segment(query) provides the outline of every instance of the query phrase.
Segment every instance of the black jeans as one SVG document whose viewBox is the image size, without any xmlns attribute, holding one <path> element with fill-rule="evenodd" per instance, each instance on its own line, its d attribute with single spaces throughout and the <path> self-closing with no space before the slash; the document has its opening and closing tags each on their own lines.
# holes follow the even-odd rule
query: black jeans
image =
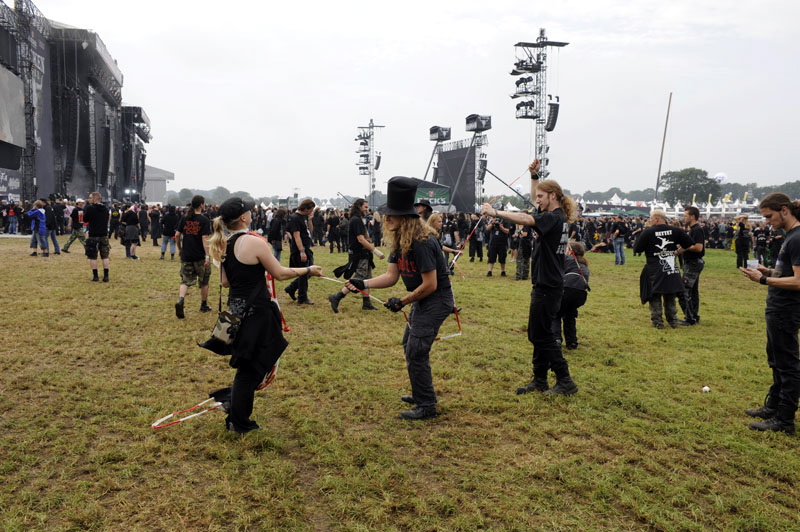
<svg viewBox="0 0 800 532">
<path fill-rule="evenodd" d="M 435 406 L 437 402 L 432 380 L 432 374 L 429 360 L 431 347 L 441 325 L 453 311 L 454 301 L 451 289 L 438 290 L 424 299 L 413 303 L 403 338 L 403 344 L 409 378 L 415 403 L 420 407 L 430 407 Z"/>
<path fill-rule="evenodd" d="M 696 322 L 699 318 L 699 277 L 704 267 L 704 263 L 703 259 L 687 259 L 684 263 L 683 274 L 684 292 L 680 294 L 679 303 L 684 314 L 687 322 Z"/>
<path fill-rule="evenodd" d="M 747 261 L 749 257 L 749 246 L 742 246 L 737 242 L 736 248 L 737 262 L 737 267 L 743 267 L 743 268 L 747 267 Z"/>
<path fill-rule="evenodd" d="M 562 295 L 562 287 L 555 288 L 538 285 L 532 289 L 528 326 L 528 337 L 533 346 L 533 354 L 532 361 L 534 378 L 547 380 L 548 370 L 553 370 L 559 380 L 570 376 L 567 362 L 562 353 L 561 346 L 553 332 L 553 322 L 556 318 L 561 305 Z"/>
<path fill-rule="evenodd" d="M 587 297 L 587 291 L 570 288 L 565 288 L 563 294 L 561 304 L 556 318 L 553 322 L 553 332 L 556 337 L 557 341 L 561 341 L 562 327 L 563 320 L 563 327 L 564 343 L 568 345 L 578 343 L 577 336 L 576 320 L 578 316 L 578 308 L 585 304 Z"/>
<path fill-rule="evenodd" d="M 483 258 L 483 245 L 481 241 L 475 240 L 469 240 L 469 255 L 472 260 L 476 255 L 481 261 Z"/>
<path fill-rule="evenodd" d="M 798 330 L 800 326 L 800 314 L 788 314 L 784 312 L 767 310 L 766 314 L 767 338 L 767 358 L 769 366 L 772 370 L 773 383 L 769 391 L 768 405 L 777 407 L 778 411 L 777 417 L 783 421 L 793 421 L 800 396 L 800 352 L 798 342 Z"/>
<path fill-rule="evenodd" d="M 293 292 L 297 290 L 297 295 L 298 301 L 304 301 L 308 300 L 308 275 L 301 275 L 293 281 L 286 289 Z M 301 260 L 299 252 L 292 252 L 290 256 L 289 267 L 305 267 L 313 265 L 313 253 L 310 248 L 306 248 L 306 261 Z"/>
</svg>

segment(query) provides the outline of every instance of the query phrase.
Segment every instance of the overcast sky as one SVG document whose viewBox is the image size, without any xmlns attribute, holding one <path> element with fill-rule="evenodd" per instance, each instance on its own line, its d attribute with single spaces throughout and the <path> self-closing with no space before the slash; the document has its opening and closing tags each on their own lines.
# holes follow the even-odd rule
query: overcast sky
<svg viewBox="0 0 800 532">
<path fill-rule="evenodd" d="M 142 0 L 124 5 L 100 0 L 37 0 L 36 4 L 46 17 L 99 33 L 124 74 L 124 104 L 142 106 L 151 118 L 153 139 L 147 148 L 149 164 L 177 174 L 169 189 L 225 187 L 258 195 L 290 195 L 295 186 L 302 197 L 367 193 L 367 180 L 357 172 L 354 136 L 371 118 L 385 127 L 377 133 L 377 147 L 384 157 L 376 178 L 381 191 L 392 175 L 423 176 L 433 145 L 427 137 L 431 125 L 452 126 L 454 138 L 467 138 L 463 120 L 470 113 L 492 114 L 494 128 L 488 132 L 488 168 L 509 182 L 525 171 L 532 154 L 532 121 L 515 119 L 512 69 L 517 41 L 534 41 L 543 26 L 549 38 L 571 44 L 550 54 L 548 92 L 562 98 L 557 128 L 549 135 L 551 176 L 574 193 L 617 186 L 625 190 L 654 187 L 669 94 L 674 93 L 662 172 L 696 166 L 714 175 L 723 171 L 732 182 L 774 184 L 798 179 L 800 65 L 800 3 L 789 0 L 736 1 L 569 0 L 560 2 L 452 1 L 360 2 L 229 2 Z M 486 194 L 504 193 L 505 187 L 487 175 Z"/>
</svg>

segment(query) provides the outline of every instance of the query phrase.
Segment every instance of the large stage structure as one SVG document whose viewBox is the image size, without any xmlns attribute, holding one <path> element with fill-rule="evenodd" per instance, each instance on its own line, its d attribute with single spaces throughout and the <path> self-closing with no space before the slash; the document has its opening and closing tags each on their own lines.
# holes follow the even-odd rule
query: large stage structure
<svg viewBox="0 0 800 532">
<path fill-rule="evenodd" d="M 23 201 L 44 197 L 86 197 L 90 191 L 99 190 L 105 198 L 122 199 L 124 190 L 135 190 L 137 195 L 129 194 L 130 199 L 143 200 L 146 151 L 143 146 L 151 140 L 149 119 L 142 108 L 122 106 L 123 74 L 97 33 L 46 19 L 30 0 L 16 0 L 13 10 L 0 0 L 0 118 L 0 123 L 7 123 L 14 134 L 0 130 L 0 198 Z M 19 130 L 24 131 L 24 142 L 19 141 Z"/>
<path fill-rule="evenodd" d="M 515 92 L 511 95 L 511 99 L 528 98 L 516 103 L 516 119 L 529 119 L 535 121 L 535 137 L 533 149 L 535 155 L 541 162 L 540 175 L 545 179 L 549 174 L 549 148 L 546 134 L 554 130 L 558 115 L 560 104 L 558 95 L 554 100 L 552 95 L 547 93 L 548 55 L 550 49 L 565 47 L 570 43 L 551 41 L 547 38 L 545 29 L 541 28 L 536 42 L 518 42 L 515 46 L 517 59 L 511 72 L 511 76 L 519 76 L 515 83 Z"/>
<path fill-rule="evenodd" d="M 450 187 L 450 201 L 443 210 L 465 212 L 470 213 L 474 212 L 482 194 L 486 165 L 486 155 L 482 149 L 488 145 L 488 137 L 483 133 L 491 127 L 490 117 L 478 115 L 469 115 L 467 119 L 467 131 L 473 131 L 473 137 L 441 144 L 437 141 L 438 162 L 434 170 L 433 182 Z M 470 124 L 477 121 L 477 128 L 471 128 Z"/>
<path fill-rule="evenodd" d="M 359 175 L 367 176 L 368 182 L 368 192 L 366 197 L 372 206 L 374 203 L 374 197 L 376 181 L 375 172 L 379 169 L 381 160 L 381 153 L 376 151 L 375 138 L 376 129 L 386 127 L 374 124 L 374 120 L 371 118 L 368 126 L 358 126 L 359 132 L 354 140 L 359 144 L 355 152 L 359 155 L 356 164 L 359 170 Z"/>
</svg>

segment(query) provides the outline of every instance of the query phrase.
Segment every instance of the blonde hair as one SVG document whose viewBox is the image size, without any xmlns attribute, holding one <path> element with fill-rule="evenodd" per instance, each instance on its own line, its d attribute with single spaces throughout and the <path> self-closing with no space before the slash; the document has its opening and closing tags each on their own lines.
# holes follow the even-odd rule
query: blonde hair
<svg viewBox="0 0 800 532">
<path fill-rule="evenodd" d="M 392 216 L 398 219 L 397 229 L 392 230 L 387 227 L 384 233 L 384 239 L 391 252 L 396 256 L 410 253 L 413 242 L 422 242 L 427 240 L 431 236 L 437 237 L 437 232 L 419 218 L 420 217 L 407 216 Z"/>
<path fill-rule="evenodd" d="M 548 194 L 552 193 L 555 194 L 557 200 L 561 206 L 562 209 L 568 222 L 573 222 L 577 220 L 578 216 L 576 203 L 571 197 L 563 193 L 563 191 L 559 184 L 555 181 L 550 179 L 541 182 L 535 187 Z"/>
<path fill-rule="evenodd" d="M 651 211 L 650 216 L 652 218 L 658 218 L 662 220 L 666 225 L 668 218 L 665 211 L 660 209 L 655 209 Z"/>
<path fill-rule="evenodd" d="M 435 227 L 435 222 L 442 220 L 442 215 L 437 213 L 432 213 L 429 217 L 424 223 L 426 223 L 432 229 L 438 233 L 438 229 L 437 231 Z"/>
<path fill-rule="evenodd" d="M 227 246 L 227 237 L 224 230 L 231 231 L 239 224 L 240 219 L 238 217 L 227 224 L 223 221 L 221 215 L 213 220 L 213 231 L 208 241 L 209 251 L 209 255 L 216 261 L 222 263 L 225 259 L 225 253 Z"/>
</svg>

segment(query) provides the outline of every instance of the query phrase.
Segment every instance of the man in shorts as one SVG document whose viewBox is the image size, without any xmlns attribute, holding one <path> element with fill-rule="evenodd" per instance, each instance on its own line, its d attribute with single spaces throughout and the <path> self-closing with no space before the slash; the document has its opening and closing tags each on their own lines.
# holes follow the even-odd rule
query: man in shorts
<svg viewBox="0 0 800 532">
<path fill-rule="evenodd" d="M 184 299 L 188 292 L 189 287 L 197 283 L 200 289 L 201 300 L 200 312 L 208 312 L 212 310 L 207 303 L 211 270 L 208 251 L 208 238 L 211 233 L 211 223 L 207 217 L 202 214 L 205 206 L 204 196 L 196 195 L 192 198 L 190 210 L 179 222 L 176 232 L 177 245 L 181 260 L 181 283 L 179 291 L 179 299 L 175 306 L 176 316 L 180 319 L 184 319 Z"/>
<path fill-rule="evenodd" d="M 89 260 L 93 275 L 92 282 L 99 282 L 97 260 L 98 252 L 102 260 L 104 274 L 102 280 L 105 283 L 109 282 L 109 258 L 110 246 L 108 236 L 109 209 L 101 203 L 102 199 L 100 192 L 92 192 L 89 196 L 88 204 L 84 209 L 83 220 L 87 227 L 88 235 L 85 244 L 85 254 Z"/>
</svg>

